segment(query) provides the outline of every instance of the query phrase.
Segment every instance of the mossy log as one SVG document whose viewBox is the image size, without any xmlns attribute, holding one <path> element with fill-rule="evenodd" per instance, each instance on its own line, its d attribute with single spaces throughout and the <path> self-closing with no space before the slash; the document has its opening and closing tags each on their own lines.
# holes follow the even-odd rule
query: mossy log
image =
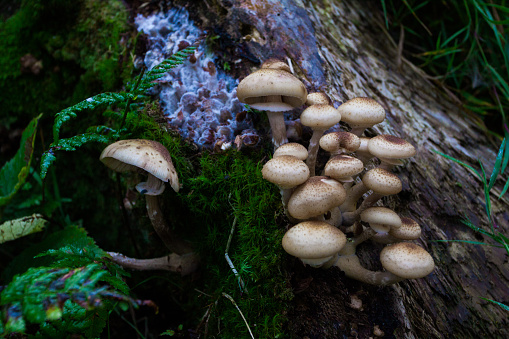
<svg viewBox="0 0 509 339">
<path fill-rule="evenodd" d="M 395 171 L 403 183 L 403 193 L 384 201 L 385 205 L 394 209 L 402 216 L 412 217 L 423 227 L 423 236 L 417 242 L 431 253 L 436 263 L 436 270 L 426 278 L 401 282 L 393 286 L 377 288 L 347 279 L 338 269 L 320 270 L 305 268 L 297 261 L 290 258 L 287 268 L 295 295 L 292 309 L 288 310 L 288 332 L 292 337 L 333 338 L 357 335 L 363 339 L 384 332 L 386 338 L 488 338 L 509 337 L 509 319 L 507 311 L 481 298 L 488 298 L 509 304 L 509 264 L 504 249 L 459 243 L 442 243 L 435 240 L 457 239 L 490 242 L 489 238 L 474 233 L 460 221 L 466 216 L 477 226 L 488 227 L 481 183 L 464 168 L 431 152 L 437 150 L 475 166 L 480 159 L 491 173 L 499 141 L 490 139 L 477 121 L 463 111 L 454 96 L 400 55 L 397 44 L 386 31 L 380 10 L 367 1 L 293 1 L 208 0 L 195 4 L 186 3 L 195 19 L 202 27 L 222 36 L 218 41 L 224 60 L 236 65 L 232 71 L 236 76 L 243 77 L 269 57 L 289 58 L 310 92 L 323 90 L 338 102 L 360 96 L 371 97 L 383 105 L 388 116 L 385 122 L 367 131 L 371 135 L 385 133 L 404 138 L 416 146 L 418 154 Z M 508 198 L 496 198 L 503 185 L 500 181 L 493 189 L 492 209 L 500 231 L 509 234 Z M 379 270 L 378 258 L 379 246 L 367 244 L 360 247 L 361 259 L 369 267 Z"/>
</svg>

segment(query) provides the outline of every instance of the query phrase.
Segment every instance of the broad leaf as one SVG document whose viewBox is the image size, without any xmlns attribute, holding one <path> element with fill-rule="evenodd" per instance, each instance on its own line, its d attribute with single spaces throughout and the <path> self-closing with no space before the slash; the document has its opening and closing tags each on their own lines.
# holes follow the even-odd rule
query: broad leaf
<svg viewBox="0 0 509 339">
<path fill-rule="evenodd" d="M 22 187 L 25 182 L 30 170 L 30 165 L 32 157 L 35 135 L 38 122 L 42 114 L 31 121 L 23 133 L 21 138 L 20 147 L 15 156 L 2 167 L 0 171 L 0 207 L 9 203 L 16 193 Z"/>
<path fill-rule="evenodd" d="M 37 232 L 41 231 L 45 226 L 47 221 L 41 217 L 43 216 L 38 214 L 32 214 L 34 215 L 8 221 L 0 225 L 0 244 L 9 241 Z"/>
</svg>

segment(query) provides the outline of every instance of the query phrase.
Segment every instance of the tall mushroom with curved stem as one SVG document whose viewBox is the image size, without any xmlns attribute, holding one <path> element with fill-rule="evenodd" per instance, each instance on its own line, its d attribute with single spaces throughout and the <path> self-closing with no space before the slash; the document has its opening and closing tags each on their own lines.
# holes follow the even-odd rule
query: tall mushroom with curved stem
<svg viewBox="0 0 509 339">
<path fill-rule="evenodd" d="M 276 66 L 276 68 L 263 68 L 249 75 L 240 82 L 237 88 L 237 96 L 240 102 L 247 104 L 256 109 L 266 111 L 272 132 L 272 140 L 275 147 L 276 148 L 288 142 L 284 117 L 284 112 L 301 106 L 305 103 L 307 96 L 307 91 L 302 82 L 289 72 Z"/>
<path fill-rule="evenodd" d="M 192 252 L 192 248 L 188 243 L 176 236 L 167 224 L 159 205 L 159 200 L 158 196 L 163 193 L 165 188 L 164 183 L 168 181 L 176 193 L 180 189 L 177 174 L 168 151 L 163 145 L 155 141 L 139 139 L 118 141 L 106 147 L 101 154 L 100 159 L 106 166 L 118 172 L 129 171 L 141 173 L 148 176 L 147 181 L 139 183 L 136 188 L 139 192 L 145 195 L 148 215 L 156 232 L 170 251 L 180 255 Z"/>
<path fill-rule="evenodd" d="M 341 120 L 341 114 L 333 106 L 327 105 L 319 104 L 310 106 L 302 112 L 300 118 L 302 125 L 310 127 L 313 131 L 313 133 L 309 143 L 308 152 L 309 154 L 306 162 L 310 170 L 311 176 L 314 176 L 316 160 L 319 146 L 319 141 L 325 131 L 336 124 Z"/>
<path fill-rule="evenodd" d="M 375 203 L 384 196 L 398 194 L 402 189 L 402 181 L 393 173 L 381 168 L 375 168 L 365 173 L 362 179 L 362 183 L 357 184 L 365 187 L 366 191 L 371 190 L 373 191 L 361 204 L 358 208 L 353 211 L 350 211 L 343 214 L 343 221 L 344 225 L 352 225 L 361 212 L 372 206 Z M 355 203 L 356 200 L 346 200 L 345 204 Z M 351 209 L 347 205 L 341 207 Z"/>
</svg>

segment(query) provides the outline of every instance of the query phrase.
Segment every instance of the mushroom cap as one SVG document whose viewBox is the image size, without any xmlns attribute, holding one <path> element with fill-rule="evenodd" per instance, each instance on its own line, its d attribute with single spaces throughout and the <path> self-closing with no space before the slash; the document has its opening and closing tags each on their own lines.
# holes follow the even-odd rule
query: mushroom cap
<svg viewBox="0 0 509 339">
<path fill-rule="evenodd" d="M 338 109 L 342 117 L 342 121 L 347 122 L 352 127 L 371 127 L 376 124 L 383 122 L 385 118 L 385 111 L 381 105 L 373 99 L 364 97 L 357 97 L 359 98 L 354 98 L 347 101 L 338 107 Z"/>
<path fill-rule="evenodd" d="M 404 240 L 415 240 L 419 238 L 421 234 L 421 229 L 418 223 L 412 219 L 407 217 L 401 217 L 402 224 L 400 228 L 392 228 L 389 232 L 390 235 L 396 238 Z"/>
<path fill-rule="evenodd" d="M 274 157 L 265 164 L 262 169 L 262 174 L 263 178 L 275 184 L 282 189 L 288 189 L 299 185 L 305 182 L 310 177 L 309 167 L 301 160 L 292 155 L 281 155 L 283 156 Z"/>
<path fill-rule="evenodd" d="M 293 256 L 303 259 L 316 259 L 329 257 L 339 252 L 346 245 L 346 236 L 338 228 L 334 227 L 323 221 L 304 221 L 294 226 L 287 231 L 282 240 L 282 246 L 287 253 Z"/>
<path fill-rule="evenodd" d="M 338 181 L 343 182 L 349 182 L 353 181 L 352 175 L 353 176 L 361 172 L 364 168 L 362 161 L 354 157 L 349 156 L 345 155 L 337 155 L 330 159 L 325 166 L 324 174 Z"/>
<path fill-rule="evenodd" d="M 402 188 L 402 184 L 400 180 L 396 175 L 389 171 L 382 168 L 375 168 L 370 170 L 365 173 L 362 179 L 363 184 L 368 188 L 379 194 L 384 195 L 392 195 L 401 192 Z"/>
<path fill-rule="evenodd" d="M 331 101 L 328 95 L 322 92 L 314 92 L 316 93 L 311 93 L 307 95 L 306 105 L 311 106 L 311 105 L 322 104 L 330 105 Z"/>
<path fill-rule="evenodd" d="M 425 277 L 433 271 L 434 267 L 434 263 L 433 259 L 429 253 L 421 247 L 413 243 L 405 242 L 402 242 L 387 246 L 381 251 L 380 258 L 383 267 L 388 271 L 400 277 L 407 279 L 413 279 Z"/>
<path fill-rule="evenodd" d="M 393 211 L 387 208 L 383 207 L 370 207 L 363 211 L 360 215 L 362 221 L 369 223 L 371 228 L 378 232 L 388 232 L 389 229 L 402 227 L 402 222 L 399 216 Z"/>
<path fill-rule="evenodd" d="M 333 132 L 323 135 L 320 139 L 319 144 L 322 149 L 331 153 L 336 152 L 341 149 L 345 149 L 350 152 L 354 152 L 360 147 L 361 141 L 359 137 L 352 133 L 348 132 Z"/>
<path fill-rule="evenodd" d="M 265 61 L 264 62 L 261 66 L 262 69 L 275 69 L 285 71 L 289 73 L 292 73 L 290 68 L 288 64 L 276 58 L 270 58 Z"/>
<path fill-rule="evenodd" d="M 391 135 L 386 135 L 382 134 L 384 135 L 379 135 L 370 139 L 368 145 L 368 151 L 375 156 L 382 159 L 405 159 L 414 156 L 416 153 L 416 149 L 410 143 L 405 140 L 395 136 Z"/>
<path fill-rule="evenodd" d="M 272 157 L 276 157 L 284 155 L 291 155 L 296 157 L 300 160 L 305 160 L 308 156 L 308 152 L 306 148 L 302 145 L 298 143 L 292 142 L 291 143 L 287 143 L 277 148 Z"/>
<path fill-rule="evenodd" d="M 277 69 L 263 68 L 249 75 L 240 82 L 237 88 L 237 95 L 240 102 L 245 103 L 256 109 L 268 111 L 281 112 L 287 111 L 301 106 L 305 103 L 307 96 L 307 91 L 303 83 L 289 72 Z M 272 99 L 275 96 L 281 96 L 280 101 Z"/>
<path fill-rule="evenodd" d="M 106 147 L 100 155 L 100 160 L 108 167 L 118 172 L 128 171 L 141 172 L 145 172 L 150 174 L 164 182 L 169 182 L 174 191 L 178 192 L 180 187 L 177 174 L 172 162 L 171 157 L 167 149 L 160 143 L 152 140 L 136 139 L 118 141 Z"/>
<path fill-rule="evenodd" d="M 324 130 L 329 128 L 333 126 L 338 123 L 341 119 L 341 115 L 337 109 L 329 105 L 319 104 L 310 106 L 304 110 L 301 114 L 300 118 L 301 124 L 312 128 L 313 129 L 320 129 Z"/>
<path fill-rule="evenodd" d="M 306 182 L 295 189 L 288 202 L 288 211 L 292 217 L 299 219 L 306 219 L 326 213 L 333 208 L 342 204 L 346 198 L 346 191 L 342 185 L 342 184 L 331 178 L 323 176 L 315 176 L 308 179 Z"/>
</svg>

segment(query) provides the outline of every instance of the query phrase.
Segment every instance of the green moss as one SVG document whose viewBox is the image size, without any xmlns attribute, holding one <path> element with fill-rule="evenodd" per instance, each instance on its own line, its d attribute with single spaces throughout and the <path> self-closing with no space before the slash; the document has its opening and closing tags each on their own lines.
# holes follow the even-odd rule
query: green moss
<svg viewBox="0 0 509 339">
<path fill-rule="evenodd" d="M 119 87 L 122 82 L 120 76 L 122 56 L 128 44 L 129 36 L 122 43 L 122 34 L 128 32 L 128 14 L 121 1 L 115 0 L 102 1 L 96 0 L 80 0 L 76 1 L 58 0 L 33 0 L 23 1 L 18 11 L 0 24 L 0 49 L 3 53 L 0 57 L 0 89 L 2 96 L 3 115 L 0 122 L 8 127 L 20 119 L 27 120 L 40 113 L 54 113 L 80 100 L 99 92 L 113 90 Z M 22 72 L 20 58 L 27 54 L 31 55 L 42 62 L 42 69 L 38 75 L 28 71 Z"/>
<path fill-rule="evenodd" d="M 274 338 L 282 336 L 286 310 L 293 295 L 281 270 L 283 253 L 280 242 L 285 230 L 278 228 L 276 220 L 280 218 L 281 204 L 280 195 L 276 187 L 262 178 L 261 171 L 263 164 L 259 159 L 264 159 L 269 152 L 257 151 L 247 154 L 234 150 L 224 153 L 216 154 L 205 151 L 200 153 L 192 146 L 182 141 L 179 136 L 164 131 L 146 114 L 157 110 L 157 106 L 149 105 L 139 117 L 130 116 L 129 125 L 134 136 L 156 140 L 164 144 L 170 151 L 182 185 L 179 195 L 165 192 L 164 211 L 178 233 L 183 234 L 194 243 L 203 260 L 201 269 L 203 281 L 195 282 L 189 292 L 191 299 L 185 309 L 191 313 L 195 310 L 195 316 L 187 319 L 189 326 L 197 326 L 207 305 L 217 303 L 209 321 L 209 334 L 212 335 L 217 328 L 217 321 L 221 322 L 221 337 L 249 337 L 248 330 L 238 311 L 227 298 L 222 296 L 223 292 L 232 296 L 248 321 L 256 338 Z M 232 224 L 236 216 L 237 222 L 229 252 L 230 257 L 246 285 L 249 293 L 243 293 L 235 276 L 226 262 L 224 255 Z M 194 288 L 204 292 L 211 296 L 209 300 L 205 300 Z"/>
</svg>

